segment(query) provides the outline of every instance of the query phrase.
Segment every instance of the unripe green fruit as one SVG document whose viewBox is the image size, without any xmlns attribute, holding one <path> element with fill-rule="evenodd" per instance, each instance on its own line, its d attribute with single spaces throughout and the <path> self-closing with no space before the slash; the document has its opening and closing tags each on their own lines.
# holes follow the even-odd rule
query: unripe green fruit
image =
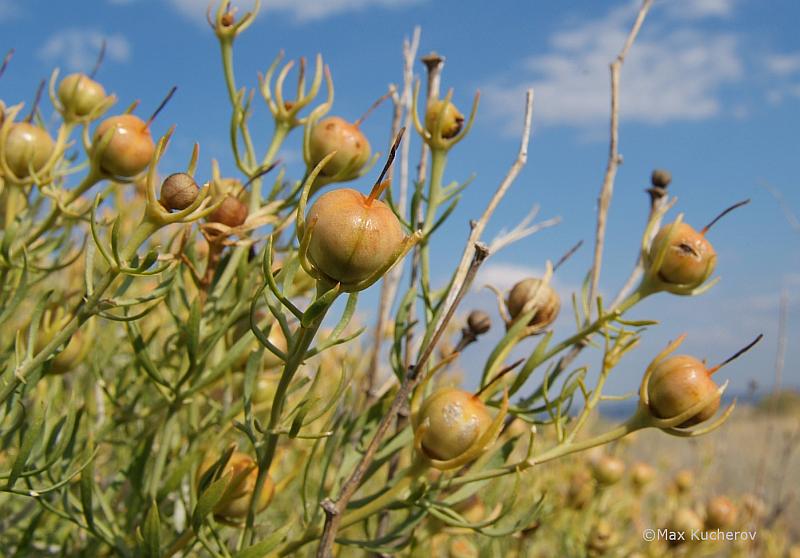
<svg viewBox="0 0 800 558">
<path fill-rule="evenodd" d="M 160 202 L 167 210 L 182 210 L 187 208 L 192 205 L 197 198 L 199 191 L 197 184 L 189 174 L 183 173 L 175 173 L 166 178 L 162 183 L 160 195 L 161 195 Z"/>
<path fill-rule="evenodd" d="M 78 117 L 84 117 L 89 115 L 101 105 L 106 100 L 106 93 L 102 85 L 84 74 L 77 73 L 66 76 L 59 85 L 58 92 L 58 97 L 67 114 L 71 114 Z"/>
<path fill-rule="evenodd" d="M 442 118 L 441 134 L 443 138 L 448 139 L 454 137 L 461 131 L 464 121 L 464 116 L 452 102 L 447 102 L 444 100 L 434 100 L 428 106 L 425 117 L 425 127 L 428 132 L 432 134 L 435 132 L 440 115 L 444 110 L 444 115 Z"/>
<path fill-rule="evenodd" d="M 147 167 L 153 157 L 155 146 L 149 130 L 144 121 L 132 114 L 123 114 L 106 119 L 100 123 L 94 134 L 94 146 L 99 145 L 106 132 L 114 130 L 113 136 L 102 153 L 95 155 L 101 157 L 99 164 L 102 170 L 111 175 L 129 178 L 137 175 Z"/>
<path fill-rule="evenodd" d="M 331 152 L 336 151 L 336 153 L 323 167 L 320 174 L 327 177 L 333 177 L 346 170 L 351 170 L 341 179 L 346 180 L 354 178 L 358 175 L 358 171 L 369 161 L 371 150 L 369 142 L 357 126 L 339 117 L 329 117 L 317 123 L 311 131 L 309 143 L 310 159 L 311 167 L 315 166 Z"/>
<path fill-rule="evenodd" d="M 423 451 L 430 458 L 440 460 L 451 460 L 465 453 L 490 427 L 492 419 L 485 405 L 479 398 L 468 392 L 446 387 L 435 392 L 423 403 L 419 411 L 418 424 L 427 426 L 421 441 Z"/>
<path fill-rule="evenodd" d="M 592 472 L 595 479 L 599 484 L 609 486 L 617 483 L 623 477 L 625 470 L 625 463 L 620 459 L 616 457 L 608 455 L 601 455 L 592 465 Z"/>
<path fill-rule="evenodd" d="M 731 527 L 735 524 L 738 514 L 736 506 L 726 496 L 718 496 L 708 501 L 706 508 L 706 516 L 705 524 L 707 529 L 723 529 Z"/>
<path fill-rule="evenodd" d="M 537 312 L 527 325 L 541 329 L 545 328 L 555 321 L 560 311 L 560 298 L 557 293 L 548 283 L 536 278 L 527 278 L 515 284 L 508 295 L 507 306 L 510 315 L 513 321 L 526 310 L 533 308 L 524 308 L 528 302 L 535 298 L 543 302 L 534 304 Z"/>
<path fill-rule="evenodd" d="M 227 194 L 219 207 L 211 213 L 208 217 L 209 222 L 219 223 L 232 228 L 240 226 L 246 221 L 249 211 L 247 205 L 235 197 Z"/>
<path fill-rule="evenodd" d="M 695 405 L 710 398 L 710 402 L 695 415 L 679 425 L 680 429 L 706 421 L 716 413 L 720 405 L 720 396 L 717 392 L 718 387 L 711 378 L 704 364 L 696 358 L 685 355 L 677 355 L 664 360 L 654 368 L 647 387 L 650 411 L 658 418 L 667 419 L 678 416 Z"/>
<path fill-rule="evenodd" d="M 650 260 L 654 261 L 669 240 L 662 263 L 658 271 L 660 278 L 667 283 L 677 285 L 684 285 L 690 287 L 696 287 L 703 283 L 714 269 L 716 264 L 716 254 L 711 244 L 702 233 L 698 232 L 688 224 L 682 222 L 677 225 L 673 223 L 662 227 L 653 240 L 650 252 Z"/>
<path fill-rule="evenodd" d="M 256 463 L 249 455 L 239 452 L 234 452 L 228 461 L 220 477 L 230 474 L 230 482 L 233 483 L 239 474 L 249 471 L 236 485 L 229 485 L 228 491 L 215 506 L 213 512 L 218 517 L 229 520 L 241 520 L 247 517 L 258 474 L 258 468 Z M 274 483 L 268 475 L 257 500 L 256 511 L 261 511 L 269 505 L 274 493 Z M 220 456 L 209 455 L 204 460 L 197 472 L 196 482 L 198 483 L 202 477 L 211 467 Z"/>
<path fill-rule="evenodd" d="M 337 189 L 324 194 L 313 204 L 306 217 L 307 227 L 314 226 L 308 249 L 308 257 L 315 267 L 332 280 L 346 284 L 357 283 L 370 277 L 390 262 L 402 245 L 405 235 L 397 218 L 388 206 L 379 200 L 371 200 L 356 190 L 348 189 Z"/>
<path fill-rule="evenodd" d="M 11 125 L 3 147 L 3 151 L 6 163 L 15 176 L 20 179 L 28 178 L 31 167 L 36 173 L 43 168 L 50 158 L 55 147 L 54 143 L 47 131 L 42 128 L 26 122 L 19 122 Z"/>
</svg>

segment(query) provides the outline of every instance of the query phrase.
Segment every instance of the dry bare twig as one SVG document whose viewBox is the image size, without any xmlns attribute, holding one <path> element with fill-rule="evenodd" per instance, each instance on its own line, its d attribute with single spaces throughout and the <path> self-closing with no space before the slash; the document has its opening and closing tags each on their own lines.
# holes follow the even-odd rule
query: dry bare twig
<svg viewBox="0 0 800 558">
<path fill-rule="evenodd" d="M 599 199 L 595 244 L 588 300 L 593 301 L 598 289 L 607 219 L 617 168 L 623 161 L 618 149 L 619 107 L 619 94 L 620 72 L 625 59 L 633 44 L 652 5 L 652 0 L 643 0 L 636 19 L 622 49 L 610 66 L 611 86 L 611 105 L 609 157 Z"/>
</svg>

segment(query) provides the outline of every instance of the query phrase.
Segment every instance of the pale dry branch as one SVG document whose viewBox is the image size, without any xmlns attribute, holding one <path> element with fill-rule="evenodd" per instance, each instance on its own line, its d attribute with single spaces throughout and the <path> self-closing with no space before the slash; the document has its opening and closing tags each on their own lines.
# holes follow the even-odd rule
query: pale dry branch
<svg viewBox="0 0 800 558">
<path fill-rule="evenodd" d="M 502 231 L 494 238 L 490 244 L 490 253 L 495 254 L 511 244 L 519 241 L 546 228 L 554 226 L 561 222 L 561 217 L 556 217 L 531 225 L 533 221 L 538 214 L 540 208 L 537 203 L 531 210 L 525 218 L 521 221 L 510 231 Z"/>
<path fill-rule="evenodd" d="M 592 302 L 598 289 L 608 212 L 613 192 L 614 183 L 617 170 L 622 161 L 618 148 L 619 108 L 619 90 L 620 74 L 623 63 L 639 32 L 646 16 L 652 5 L 652 0 L 643 0 L 636 19 L 622 49 L 610 66 L 611 88 L 611 105 L 609 157 L 599 199 L 598 213 L 595 240 L 595 245 L 588 298 Z"/>
<path fill-rule="evenodd" d="M 467 243 L 467 247 L 455 273 L 453 283 L 458 285 L 468 271 L 474 252 L 470 247 L 480 240 L 482 234 L 489 220 L 497 207 L 527 162 L 529 141 L 531 132 L 534 97 L 534 89 L 527 89 L 526 96 L 522 132 L 519 150 L 516 159 L 491 199 L 479 220 L 471 222 L 472 229 Z M 452 289 L 444 302 L 443 308 L 449 309 L 454 302 L 455 294 Z"/>
</svg>

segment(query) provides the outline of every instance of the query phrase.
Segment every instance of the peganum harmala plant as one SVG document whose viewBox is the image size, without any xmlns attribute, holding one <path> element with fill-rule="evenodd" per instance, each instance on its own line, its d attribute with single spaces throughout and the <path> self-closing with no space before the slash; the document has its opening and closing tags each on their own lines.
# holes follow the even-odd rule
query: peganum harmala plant
<svg viewBox="0 0 800 558">
<path fill-rule="evenodd" d="M 554 223 L 530 224 L 532 217 L 488 245 L 482 242 L 483 229 L 526 160 L 534 94 L 528 92 L 520 154 L 482 216 L 473 222 L 461 262 L 444 285 L 431 284 L 431 238 L 447 221 L 469 183 L 445 182 L 449 152 L 468 136 L 478 108 L 477 94 L 467 119 L 456 106 L 452 89 L 440 97 L 442 58 L 427 57 L 427 100 L 407 74 L 402 95 L 391 89 L 396 115 L 387 162 L 369 188 L 376 156 L 358 124 L 331 115 L 335 85 L 320 55 L 308 84 L 305 60 L 299 60 L 296 94 L 290 101 L 285 83 L 296 64 L 275 58 L 253 91 L 236 84 L 233 43 L 251 25 L 259 7 L 239 18 L 226 0 L 208 14 L 219 44 L 230 106 L 230 139 L 235 168 L 224 169 L 214 160 L 207 181 L 198 167 L 199 148 L 196 144 L 185 168 L 159 168 L 173 130 L 155 141 L 150 126 L 175 91 L 145 120 L 134 114 L 137 102 L 121 112 L 94 75 L 53 73 L 48 90 L 61 124 L 52 136 L 37 105 L 0 103 L 0 291 L 0 439 L 1 545 L 19 555 L 224 556 L 364 555 L 370 553 L 424 555 L 441 536 L 473 534 L 487 545 L 531 535 L 559 512 L 538 490 L 526 490 L 538 465 L 612 442 L 645 427 L 677 436 L 696 436 L 719 426 L 733 407 L 712 423 L 722 392 L 703 363 L 691 357 L 667 357 L 680 341 L 671 344 L 643 374 L 638 411 L 623 425 L 587 436 L 607 378 L 653 323 L 625 317 L 642 298 L 660 293 L 695 297 L 710 287 L 717 258 L 709 240 L 681 220 L 659 225 L 676 200 L 667 198 L 668 176 L 654 174 L 650 216 L 641 245 L 639 286 L 609 307 L 587 287 L 573 298 L 576 331 L 557 342 L 550 327 L 563 307 L 550 282 L 557 265 L 497 296 L 506 331 L 487 357 L 476 394 L 446 384 L 462 353 L 491 328 L 489 315 L 471 312 L 453 350 L 437 352 L 454 330 L 456 311 L 482 263 L 500 249 Z M 401 265 L 411 278 L 403 287 L 381 291 L 396 311 L 386 339 L 377 337 L 375 356 L 362 346 L 356 316 L 358 294 Z M 249 125 L 257 89 L 274 118 L 273 136 L 262 154 Z M 301 142 L 307 172 L 293 180 L 277 169 L 276 153 L 292 137 Z M 422 139 L 421 175 L 410 191 L 402 115 Z M 592 348 L 603 353 L 597 383 L 588 385 L 587 369 L 571 367 L 578 352 Z M 587 545 L 596 554 L 611 546 L 608 525 L 594 524 Z M 533 343 L 525 360 L 508 364 L 511 350 Z M 470 552 L 472 541 L 454 536 L 449 552 Z M 647 1 L 628 40 L 632 42 L 650 5 Z M 491 497 L 499 503 L 490 511 L 480 501 Z"/>
</svg>

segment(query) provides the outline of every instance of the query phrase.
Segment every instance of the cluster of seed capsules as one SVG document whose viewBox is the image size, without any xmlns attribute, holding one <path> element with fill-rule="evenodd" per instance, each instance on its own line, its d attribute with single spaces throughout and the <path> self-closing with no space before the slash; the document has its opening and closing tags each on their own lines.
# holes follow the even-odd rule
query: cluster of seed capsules
<svg viewBox="0 0 800 558">
<path fill-rule="evenodd" d="M 336 188 L 320 195 L 305 213 L 305 200 L 324 185 L 352 180 L 364 174 L 371 163 L 370 143 L 356 124 L 334 116 L 315 121 L 309 130 L 305 157 L 310 174 L 298 214 L 297 230 L 302 268 L 316 280 L 339 286 L 343 292 L 361 291 L 379 279 L 421 238 L 413 231 L 406 232 L 392 209 L 379 198 L 389 183 L 379 180 L 368 195 L 350 188 Z M 434 467 L 451 470 L 476 458 L 493 442 L 503 425 L 505 406 L 493 417 L 479 395 L 451 388 L 436 391 L 411 410 L 416 449 Z M 718 410 L 722 391 L 711 376 L 720 366 L 709 368 L 700 360 L 689 355 L 669 356 L 675 345 L 652 362 L 642 384 L 641 405 L 658 421 L 682 420 L 664 429 L 680 430 L 709 420 Z M 661 227 L 644 254 L 645 276 L 651 289 L 685 295 L 696 293 L 708 280 L 716 266 L 716 253 L 706 236 L 709 226 L 699 231 L 680 220 Z M 19 109 L 2 107 L 0 133 L 0 178 L 7 187 L 23 187 L 44 182 L 64 153 L 64 139 L 54 140 L 45 128 L 30 121 L 15 121 Z M 95 129 L 88 150 L 91 168 L 105 178 L 131 180 L 153 163 L 156 148 L 149 129 L 153 117 L 146 121 L 129 112 L 102 119 Z M 508 326 L 534 311 L 525 331 L 534 336 L 551 326 L 558 316 L 562 302 L 547 278 L 528 278 L 514 285 L 507 296 Z M 70 74 L 59 83 L 53 101 L 66 123 L 87 124 L 99 119 L 116 101 L 97 81 L 84 74 Z M 462 132 L 465 117 L 449 99 L 431 101 L 426 112 L 422 133 L 432 146 L 454 139 Z M 215 181 L 218 191 L 206 219 L 236 232 L 247 223 L 249 207 L 240 197 L 243 188 L 220 188 L 221 181 Z M 175 173 L 163 180 L 159 201 L 165 212 L 183 212 L 197 203 L 200 189 L 191 173 Z M 489 318 L 471 316 L 469 326 L 474 335 L 486 333 Z M 665 189 L 671 180 L 667 172 L 653 174 L 653 187 Z M 236 498 L 231 498 L 231 508 L 224 515 L 236 516 Z M 236 469 L 241 458 L 227 464 Z"/>
<path fill-rule="evenodd" d="M 717 414 L 725 386 L 720 386 L 711 378 L 715 372 L 749 348 L 752 344 L 721 364 L 710 368 L 703 361 L 690 355 L 670 355 L 681 342 L 680 338 L 654 359 L 645 373 L 640 392 L 640 412 L 652 417 L 651 425 L 680 436 L 696 434 L 687 428 L 707 421 Z M 463 465 L 465 455 L 475 459 L 493 441 L 497 431 L 497 417 L 493 418 L 480 395 L 449 388 L 435 392 L 420 407 L 414 418 L 418 434 L 418 448 L 436 467 L 447 468 Z M 705 234 L 719 218 L 699 231 L 680 219 L 659 228 L 643 255 L 645 278 L 641 287 L 646 295 L 661 291 L 682 295 L 694 295 L 706 288 L 716 265 L 717 254 Z M 529 277 L 513 285 L 504 300 L 506 328 L 510 328 L 524 316 L 532 315 L 524 330 L 526 335 L 538 335 L 553 325 L 561 310 L 561 299 L 548 278 Z M 652 176 L 652 187 L 663 196 L 671 180 L 670 172 L 656 169 Z M 473 321 L 487 324 L 488 316 L 481 312 L 470 316 L 469 327 L 478 335 L 488 331 L 488 325 L 474 326 Z M 720 424 L 727 416 L 726 412 L 714 426 Z"/>
</svg>

